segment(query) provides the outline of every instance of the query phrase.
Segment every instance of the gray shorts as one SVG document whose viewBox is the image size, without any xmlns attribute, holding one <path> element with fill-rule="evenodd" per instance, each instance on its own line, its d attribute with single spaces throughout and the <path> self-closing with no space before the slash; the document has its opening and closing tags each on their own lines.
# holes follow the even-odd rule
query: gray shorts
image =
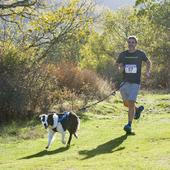
<svg viewBox="0 0 170 170">
<path fill-rule="evenodd" d="M 135 83 L 124 82 L 126 83 L 124 84 L 123 85 L 120 89 L 120 91 L 123 101 L 128 101 L 126 100 L 131 101 L 136 101 L 137 97 L 140 87 L 140 85 Z"/>
</svg>

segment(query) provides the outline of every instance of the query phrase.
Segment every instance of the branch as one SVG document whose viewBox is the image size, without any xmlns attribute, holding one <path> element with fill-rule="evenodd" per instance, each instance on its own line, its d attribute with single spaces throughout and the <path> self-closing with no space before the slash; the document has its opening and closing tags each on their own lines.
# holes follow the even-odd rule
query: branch
<svg viewBox="0 0 170 170">
<path fill-rule="evenodd" d="M 9 4 L 0 4 L 0 9 L 6 9 L 20 7 L 29 7 L 35 5 L 37 2 L 37 0 L 33 1 L 34 2 L 29 2 L 29 0 L 22 0 L 24 1 L 19 1 L 15 3 Z"/>
<path fill-rule="evenodd" d="M 6 22 L 11 23 L 12 23 L 16 24 L 18 27 L 21 32 L 22 30 L 19 24 L 16 22 L 12 20 L 7 20 L 6 18 L 2 17 L 0 18 Z"/>
</svg>

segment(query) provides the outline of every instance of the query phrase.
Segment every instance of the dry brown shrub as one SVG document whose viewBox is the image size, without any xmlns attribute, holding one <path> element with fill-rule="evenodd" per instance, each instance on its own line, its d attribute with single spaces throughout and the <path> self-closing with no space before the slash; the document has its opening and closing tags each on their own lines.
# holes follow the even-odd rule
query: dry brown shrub
<svg viewBox="0 0 170 170">
<path fill-rule="evenodd" d="M 61 88 L 62 89 L 66 88 L 72 92 L 76 93 L 78 95 L 85 94 L 83 95 L 94 97 L 100 97 L 107 94 L 111 91 L 111 88 L 108 82 L 103 79 L 98 75 L 94 71 L 85 69 L 80 69 L 76 64 L 64 61 L 57 65 L 55 70 L 53 70 L 53 76 L 55 76 L 57 81 L 57 86 Z"/>
</svg>

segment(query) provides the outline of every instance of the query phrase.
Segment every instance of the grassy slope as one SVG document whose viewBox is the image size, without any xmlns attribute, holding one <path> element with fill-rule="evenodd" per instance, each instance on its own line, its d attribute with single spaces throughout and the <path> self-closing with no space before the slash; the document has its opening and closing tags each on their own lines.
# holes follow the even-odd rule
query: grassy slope
<svg viewBox="0 0 170 170">
<path fill-rule="evenodd" d="M 146 106 L 145 112 L 139 121 L 134 121 L 133 125 L 136 135 L 132 136 L 126 136 L 122 129 L 123 125 L 127 122 L 127 116 L 126 109 L 122 107 L 119 95 L 111 98 L 109 102 L 104 102 L 96 106 L 95 109 L 87 113 L 90 120 L 81 120 L 81 125 L 79 139 L 77 140 L 73 138 L 71 147 L 68 149 L 64 147 L 59 140 L 55 140 L 51 147 L 47 152 L 44 148 L 47 142 L 46 135 L 43 128 L 39 125 L 35 125 L 31 122 L 27 125 L 23 125 L 18 127 L 14 124 L 4 128 L 0 138 L 0 169 L 9 170 L 7 169 L 22 170 L 51 170 L 55 169 L 60 170 L 110 170 L 114 169 L 117 170 L 121 169 L 131 170 L 142 169 L 157 170 L 170 169 L 170 95 L 164 94 L 148 94 L 147 92 L 143 92 L 139 97 L 139 101 Z M 55 137 L 60 139 L 60 134 Z M 99 114 L 91 114 L 95 112 Z"/>
</svg>

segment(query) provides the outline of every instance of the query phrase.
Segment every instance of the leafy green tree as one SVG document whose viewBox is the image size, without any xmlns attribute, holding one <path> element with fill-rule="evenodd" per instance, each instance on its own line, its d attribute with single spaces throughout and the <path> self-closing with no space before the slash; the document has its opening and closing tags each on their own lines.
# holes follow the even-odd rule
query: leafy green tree
<svg viewBox="0 0 170 170">
<path fill-rule="evenodd" d="M 70 44 L 73 48 L 74 49 L 73 43 L 79 43 L 77 42 L 82 40 L 89 31 L 89 26 L 93 21 L 93 19 L 90 13 L 92 11 L 93 5 L 92 3 L 86 3 L 86 1 L 85 1 L 76 0 L 68 2 L 66 5 L 62 5 L 53 11 L 46 11 L 42 13 L 39 17 L 30 22 L 30 37 L 28 34 L 27 48 L 34 48 L 38 47 L 40 49 L 39 54 L 37 61 L 39 61 L 47 57 L 47 55 L 49 59 L 52 54 L 53 57 L 60 58 L 65 56 L 61 54 L 60 52 L 61 56 L 58 55 L 58 51 L 62 51 L 61 50 L 65 44 L 68 45 Z M 65 53 L 71 53 L 70 49 Z M 68 46 L 66 46 L 65 51 L 67 47 Z"/>
<path fill-rule="evenodd" d="M 140 0 L 137 0 L 136 3 L 137 9 L 137 13 L 136 13 L 138 17 L 144 16 L 147 17 L 152 24 L 152 30 L 155 32 L 152 34 L 150 34 L 146 37 L 152 37 L 152 41 L 150 43 L 148 51 L 153 54 L 152 55 L 153 67 L 153 71 L 152 86 L 157 87 L 165 88 L 169 88 L 170 86 L 170 73 L 168 68 L 170 64 L 169 60 L 170 46 L 169 40 L 170 42 L 169 33 L 170 23 L 166 21 L 170 20 L 170 1 L 164 0 L 157 1 L 153 0 L 148 0 L 144 1 Z"/>
</svg>

